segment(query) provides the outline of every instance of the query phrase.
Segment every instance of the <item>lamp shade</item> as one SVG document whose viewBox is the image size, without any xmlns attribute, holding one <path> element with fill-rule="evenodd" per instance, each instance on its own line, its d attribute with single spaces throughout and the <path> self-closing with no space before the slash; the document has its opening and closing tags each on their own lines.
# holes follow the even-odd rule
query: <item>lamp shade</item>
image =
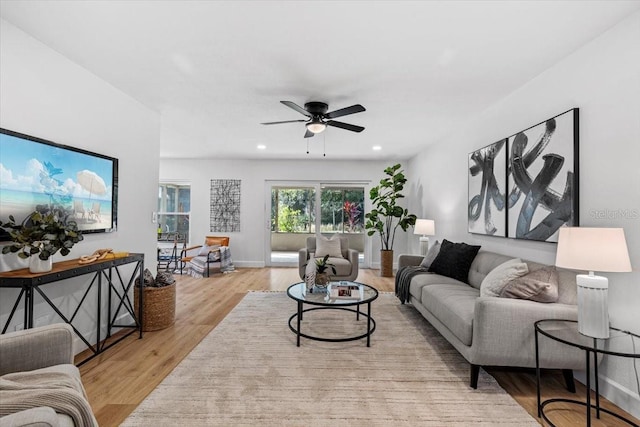
<svg viewBox="0 0 640 427">
<path fill-rule="evenodd" d="M 556 266 L 570 269 L 605 272 L 631 272 L 631 265 L 623 229 L 619 228 L 560 227 L 556 258 Z"/>
<path fill-rule="evenodd" d="M 311 132 L 315 134 L 324 131 L 326 127 L 326 124 L 319 121 L 314 120 L 306 124 L 306 128 Z"/>
<path fill-rule="evenodd" d="M 414 234 L 417 234 L 427 236 L 431 236 L 435 235 L 435 225 L 434 220 L 424 219 L 417 219 L 415 225 L 414 230 Z"/>
</svg>

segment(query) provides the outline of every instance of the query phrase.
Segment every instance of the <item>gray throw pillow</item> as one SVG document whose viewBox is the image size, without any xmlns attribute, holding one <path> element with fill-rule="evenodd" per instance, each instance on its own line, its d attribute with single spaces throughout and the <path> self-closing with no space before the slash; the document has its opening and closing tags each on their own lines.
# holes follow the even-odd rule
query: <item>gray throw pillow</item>
<svg viewBox="0 0 640 427">
<path fill-rule="evenodd" d="M 420 266 L 425 268 L 428 269 L 438 254 L 440 250 L 440 243 L 437 239 L 436 241 L 429 249 L 426 255 L 423 259 L 420 265 Z"/>
<path fill-rule="evenodd" d="M 545 303 L 552 303 L 558 301 L 558 283 L 559 279 L 557 271 L 554 266 L 545 266 L 545 267 L 532 271 L 528 274 L 510 281 L 505 285 L 499 297 L 525 299 Z"/>
<path fill-rule="evenodd" d="M 525 275 L 529 272 L 527 264 L 523 262 L 520 258 L 516 258 L 507 261 L 499 265 L 488 273 L 481 283 L 480 288 L 480 296 L 487 297 L 498 297 L 506 285 L 511 281 Z"/>
</svg>

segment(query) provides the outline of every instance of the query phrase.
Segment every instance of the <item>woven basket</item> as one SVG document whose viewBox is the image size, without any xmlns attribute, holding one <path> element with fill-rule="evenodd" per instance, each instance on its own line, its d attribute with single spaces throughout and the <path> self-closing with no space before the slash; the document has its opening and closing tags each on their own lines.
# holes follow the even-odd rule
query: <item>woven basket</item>
<svg viewBox="0 0 640 427">
<path fill-rule="evenodd" d="M 144 294 L 143 305 L 143 331 L 153 331 L 163 329 L 172 325 L 175 321 L 176 291 L 176 284 L 174 284 L 158 288 L 154 287 L 143 287 Z M 138 302 L 139 288 L 136 287 L 134 293 L 134 308 L 137 316 L 138 314 Z"/>
</svg>

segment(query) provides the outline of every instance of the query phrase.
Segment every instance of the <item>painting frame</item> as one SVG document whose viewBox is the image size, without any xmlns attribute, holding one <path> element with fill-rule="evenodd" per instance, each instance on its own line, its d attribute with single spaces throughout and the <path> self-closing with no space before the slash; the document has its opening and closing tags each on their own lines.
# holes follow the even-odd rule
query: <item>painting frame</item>
<svg viewBox="0 0 640 427">
<path fill-rule="evenodd" d="M 237 179 L 210 179 L 210 232 L 240 232 L 241 208 L 241 180 Z"/>
<path fill-rule="evenodd" d="M 549 242 L 558 242 L 558 229 L 562 226 L 579 226 L 579 108 L 573 108 L 515 134 L 507 138 L 508 161 L 507 166 L 507 237 L 514 239 Z"/>
<path fill-rule="evenodd" d="M 507 137 L 468 154 L 468 200 L 467 209 L 468 233 L 502 237 L 507 237 L 507 216 L 506 205 L 507 177 L 506 173 L 507 163 Z"/>
</svg>

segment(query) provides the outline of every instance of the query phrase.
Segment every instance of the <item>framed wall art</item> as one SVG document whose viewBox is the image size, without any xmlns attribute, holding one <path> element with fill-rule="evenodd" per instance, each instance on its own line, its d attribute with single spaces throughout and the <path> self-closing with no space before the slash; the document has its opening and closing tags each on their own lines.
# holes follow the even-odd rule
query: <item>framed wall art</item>
<svg viewBox="0 0 640 427">
<path fill-rule="evenodd" d="M 504 139 L 470 153 L 468 159 L 468 231 L 471 233 L 507 237 L 506 188 L 506 180 L 507 140 Z"/>
<path fill-rule="evenodd" d="M 508 237 L 519 239 L 552 242 L 558 242 L 558 228 L 564 225 L 571 226 L 579 226 L 578 207 L 578 172 L 579 122 L 578 109 L 574 108 L 568 111 L 518 133 L 508 138 L 507 190 L 507 223 Z"/>
<path fill-rule="evenodd" d="M 210 206 L 210 232 L 240 232 L 240 227 L 241 186 L 241 180 L 225 179 L 211 179 Z"/>
</svg>

